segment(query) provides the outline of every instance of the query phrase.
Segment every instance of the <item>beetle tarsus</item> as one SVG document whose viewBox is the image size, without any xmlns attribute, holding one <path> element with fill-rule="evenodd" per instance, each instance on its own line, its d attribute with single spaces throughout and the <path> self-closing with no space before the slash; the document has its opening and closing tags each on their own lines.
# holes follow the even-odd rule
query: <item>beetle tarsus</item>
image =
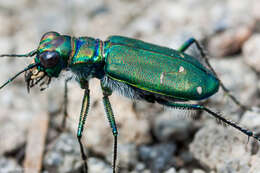
<svg viewBox="0 0 260 173">
<path fill-rule="evenodd" d="M 113 169 L 113 173 L 116 173 L 116 167 L 117 153 L 117 135 L 114 135 L 114 149 L 113 162 L 113 166 L 112 164 Z"/>
<path fill-rule="evenodd" d="M 88 173 L 88 172 L 87 157 L 84 151 L 83 145 L 81 141 L 81 136 L 76 137 L 78 138 L 78 141 L 80 145 L 81 156 L 83 161 L 83 171 L 84 173 Z"/>
</svg>

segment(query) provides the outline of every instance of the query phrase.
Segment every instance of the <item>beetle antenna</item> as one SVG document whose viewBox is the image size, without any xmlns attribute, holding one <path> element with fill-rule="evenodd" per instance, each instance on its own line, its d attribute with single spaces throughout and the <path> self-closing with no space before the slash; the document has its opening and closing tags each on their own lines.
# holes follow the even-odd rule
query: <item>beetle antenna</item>
<svg viewBox="0 0 260 173">
<path fill-rule="evenodd" d="M 0 57 L 30 57 L 34 56 L 37 52 L 37 50 L 34 50 L 26 54 L 1 54 Z"/>
<path fill-rule="evenodd" d="M 17 77 L 24 72 L 35 67 L 39 65 L 39 63 L 33 63 L 35 64 L 31 64 L 27 67 L 21 71 L 19 72 L 15 75 L 9 79 L 8 78 L 8 82 L 7 80 L 3 85 L 0 86 L 0 90 L 1 89 L 7 85 L 7 84 L 11 82 Z"/>
</svg>

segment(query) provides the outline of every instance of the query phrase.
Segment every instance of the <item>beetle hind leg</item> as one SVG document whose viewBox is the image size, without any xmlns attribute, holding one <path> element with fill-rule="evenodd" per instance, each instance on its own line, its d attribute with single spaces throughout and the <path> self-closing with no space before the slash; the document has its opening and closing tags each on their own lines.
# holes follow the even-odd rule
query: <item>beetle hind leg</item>
<svg viewBox="0 0 260 173">
<path fill-rule="evenodd" d="M 229 125 L 243 133 L 249 137 L 247 138 L 252 137 L 256 139 L 256 140 L 260 141 L 260 137 L 255 134 L 254 132 L 242 127 L 238 125 L 234 122 L 225 118 L 219 114 L 215 112 L 204 106 L 195 104 L 183 104 L 166 101 L 161 100 L 157 102 L 160 104 L 174 108 L 181 109 L 194 110 L 198 110 L 205 111 L 212 116 L 218 120 L 222 122 L 227 125 Z"/>
<path fill-rule="evenodd" d="M 252 110 L 252 108 L 248 106 L 244 105 L 232 94 L 231 93 L 225 86 L 218 76 L 217 74 L 209 62 L 207 55 L 205 53 L 197 40 L 193 38 L 189 38 L 178 50 L 180 52 L 184 52 L 193 44 L 195 44 L 199 51 L 201 55 L 201 56 L 204 60 L 209 69 L 210 69 L 219 81 L 220 85 L 220 86 L 228 97 L 237 105 L 244 110 Z"/>
</svg>

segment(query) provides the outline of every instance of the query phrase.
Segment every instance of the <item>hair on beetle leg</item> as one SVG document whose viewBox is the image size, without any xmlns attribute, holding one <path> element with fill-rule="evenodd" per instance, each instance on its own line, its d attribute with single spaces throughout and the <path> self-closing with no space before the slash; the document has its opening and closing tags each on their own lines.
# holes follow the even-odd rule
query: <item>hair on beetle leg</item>
<svg viewBox="0 0 260 173">
<path fill-rule="evenodd" d="M 180 120 L 189 120 L 193 121 L 198 119 L 198 111 L 193 110 L 183 109 L 175 108 L 163 105 L 164 111 L 171 111 L 169 112 L 173 114 L 173 117 L 175 117 L 175 119 Z"/>
</svg>

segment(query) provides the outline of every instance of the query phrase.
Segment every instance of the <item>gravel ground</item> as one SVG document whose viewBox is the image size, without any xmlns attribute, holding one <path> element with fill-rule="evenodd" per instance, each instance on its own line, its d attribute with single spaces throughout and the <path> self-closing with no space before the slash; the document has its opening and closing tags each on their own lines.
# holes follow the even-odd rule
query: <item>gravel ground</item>
<svg viewBox="0 0 260 173">
<path fill-rule="evenodd" d="M 187 39 L 192 36 L 199 40 L 202 44 L 210 58 L 210 62 L 223 82 L 232 93 L 243 103 L 254 108 L 253 111 L 243 111 L 228 98 L 221 90 L 209 99 L 201 102 L 214 110 L 223 114 L 226 118 L 231 119 L 239 124 L 260 134 L 260 114 L 258 110 L 260 103 L 259 91 L 260 87 L 260 0 L 254 0 L 108 0 L 67 0 L 63 1 L 53 0 L 40 1 L 36 0 L 0 0 L 0 53 L 25 53 L 36 48 L 43 33 L 51 30 L 74 36 L 90 36 L 104 40 L 111 35 L 122 35 L 173 48 L 177 48 Z M 111 97 L 111 102 L 119 130 L 118 151 L 118 172 L 123 173 L 239 173 L 260 173 L 260 143 L 252 139 L 248 141 L 247 137 L 233 128 L 222 126 L 206 113 L 169 109 L 157 104 L 153 104 L 142 102 L 135 102 L 114 93 Z M 61 124 L 63 113 L 63 103 L 64 81 L 68 73 L 64 73 L 58 80 L 54 80 L 48 89 L 42 92 L 36 87 L 28 94 L 25 86 L 24 79 L 22 75 L 0 91 L 0 173 L 23 172 L 28 132 L 33 119 L 45 112 L 49 115 L 50 120 L 43 159 L 42 172 L 47 173 L 69 173 L 80 172 L 82 165 L 79 147 L 76 137 L 77 124 L 83 92 L 75 81 L 69 83 L 69 115 L 67 119 L 67 128 L 61 132 L 57 130 Z M 112 173 L 111 165 L 113 138 L 109 125 L 104 115 L 101 92 L 98 80 L 94 79 L 90 81 L 91 99 L 91 109 L 86 123 L 83 140 L 88 156 L 89 173 Z M 0 65 L 0 79 L 2 83 L 29 64 L 31 60 L 24 58 L 2 58 Z M 37 172 L 32 166 L 30 172 Z M 32 147 L 31 152 L 36 148 Z"/>
</svg>

